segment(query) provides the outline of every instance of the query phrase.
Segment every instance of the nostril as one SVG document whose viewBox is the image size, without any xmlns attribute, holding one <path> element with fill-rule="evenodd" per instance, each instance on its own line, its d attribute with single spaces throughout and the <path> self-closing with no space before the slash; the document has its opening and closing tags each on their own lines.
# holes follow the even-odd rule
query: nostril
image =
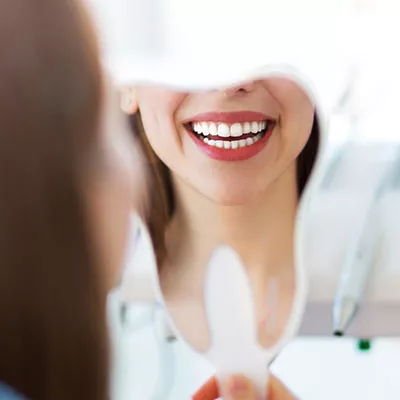
<svg viewBox="0 0 400 400">
<path fill-rule="evenodd" d="M 227 96 L 233 96 L 238 93 L 243 94 L 245 94 L 251 92 L 254 88 L 254 82 L 249 82 L 230 88 L 224 90 L 224 94 Z"/>
</svg>

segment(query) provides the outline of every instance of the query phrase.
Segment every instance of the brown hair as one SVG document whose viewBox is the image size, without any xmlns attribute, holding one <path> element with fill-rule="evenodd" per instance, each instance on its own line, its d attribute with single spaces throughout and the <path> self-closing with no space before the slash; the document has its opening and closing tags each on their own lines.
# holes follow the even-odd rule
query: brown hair
<svg viewBox="0 0 400 400">
<path fill-rule="evenodd" d="M 105 295 L 100 288 L 99 272 L 92 252 L 88 233 L 82 184 L 83 164 L 97 141 L 102 95 L 102 78 L 96 41 L 84 10 L 71 0 L 8 0 L 0 3 L 0 271 L 0 380 L 14 388 L 32 400 L 99 400 L 108 398 L 105 317 Z"/>
<path fill-rule="evenodd" d="M 156 255 L 158 265 L 162 265 L 166 254 L 165 241 L 164 237 L 166 228 L 174 212 L 174 201 L 173 190 L 169 171 L 166 165 L 160 160 L 151 147 L 147 139 L 141 119 L 140 112 L 138 112 L 131 117 L 131 123 L 134 133 L 138 136 L 140 145 L 148 163 L 149 174 L 148 172 L 149 186 L 153 188 L 149 199 L 148 212 L 145 218 L 153 243 Z M 300 197 L 310 176 L 318 152 L 320 132 L 317 114 L 314 114 L 314 120 L 310 136 L 306 145 L 297 160 L 297 185 Z"/>
</svg>

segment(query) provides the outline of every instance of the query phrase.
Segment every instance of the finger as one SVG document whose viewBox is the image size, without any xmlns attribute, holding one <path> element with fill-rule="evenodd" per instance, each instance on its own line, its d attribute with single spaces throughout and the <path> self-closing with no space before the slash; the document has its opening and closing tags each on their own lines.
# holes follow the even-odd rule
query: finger
<svg viewBox="0 0 400 400">
<path fill-rule="evenodd" d="M 233 391 L 228 396 L 232 396 L 226 400 L 256 400 L 256 395 L 251 383 L 248 379 L 241 376 L 233 377 L 227 381 L 227 389 Z M 268 400 L 296 400 L 296 398 L 286 387 L 280 380 L 271 375 L 270 374 L 270 379 L 268 393 Z M 216 400 L 220 397 L 219 388 L 216 378 L 212 377 L 200 388 L 192 398 L 192 400 Z M 235 382 L 236 378 L 244 380 L 244 386 L 249 389 L 249 394 L 244 394 L 242 395 L 252 396 L 254 397 L 237 397 L 241 394 L 234 391 L 238 389 L 237 386 L 241 387 L 243 384 Z"/>
<path fill-rule="evenodd" d="M 257 396 L 256 391 L 253 385 L 249 379 L 243 376 L 233 376 L 226 382 L 227 396 L 228 396 L 226 400 L 257 400 Z"/>
<path fill-rule="evenodd" d="M 217 381 L 215 377 L 212 377 L 200 388 L 192 398 L 192 400 L 215 400 L 219 398 L 220 396 L 219 391 L 219 387 Z"/>
<path fill-rule="evenodd" d="M 281 381 L 275 377 L 271 375 L 270 377 L 270 381 L 268 393 L 268 400 L 296 400 L 295 396 L 291 393 Z"/>
</svg>

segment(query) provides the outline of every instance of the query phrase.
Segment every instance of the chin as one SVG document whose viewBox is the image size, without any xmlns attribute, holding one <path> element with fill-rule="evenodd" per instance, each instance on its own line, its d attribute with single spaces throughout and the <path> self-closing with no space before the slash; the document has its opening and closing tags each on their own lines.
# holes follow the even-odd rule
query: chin
<svg viewBox="0 0 400 400">
<path fill-rule="evenodd" d="M 259 193 L 259 191 L 245 187 L 237 185 L 233 188 L 223 187 L 216 188 L 216 190 L 210 191 L 207 193 L 202 192 L 208 199 L 214 203 L 224 206 L 237 206 L 247 204 L 251 202 Z"/>
</svg>

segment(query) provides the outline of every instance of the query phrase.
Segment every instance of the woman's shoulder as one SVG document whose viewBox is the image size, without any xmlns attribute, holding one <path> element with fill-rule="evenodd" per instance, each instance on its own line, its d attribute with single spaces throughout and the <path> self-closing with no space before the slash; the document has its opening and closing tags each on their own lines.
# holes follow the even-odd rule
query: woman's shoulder
<svg viewBox="0 0 400 400">
<path fill-rule="evenodd" d="M 20 395 L 14 390 L 7 385 L 4 384 L 0 382 L 0 400 L 25 400 L 27 399 Z"/>
</svg>

